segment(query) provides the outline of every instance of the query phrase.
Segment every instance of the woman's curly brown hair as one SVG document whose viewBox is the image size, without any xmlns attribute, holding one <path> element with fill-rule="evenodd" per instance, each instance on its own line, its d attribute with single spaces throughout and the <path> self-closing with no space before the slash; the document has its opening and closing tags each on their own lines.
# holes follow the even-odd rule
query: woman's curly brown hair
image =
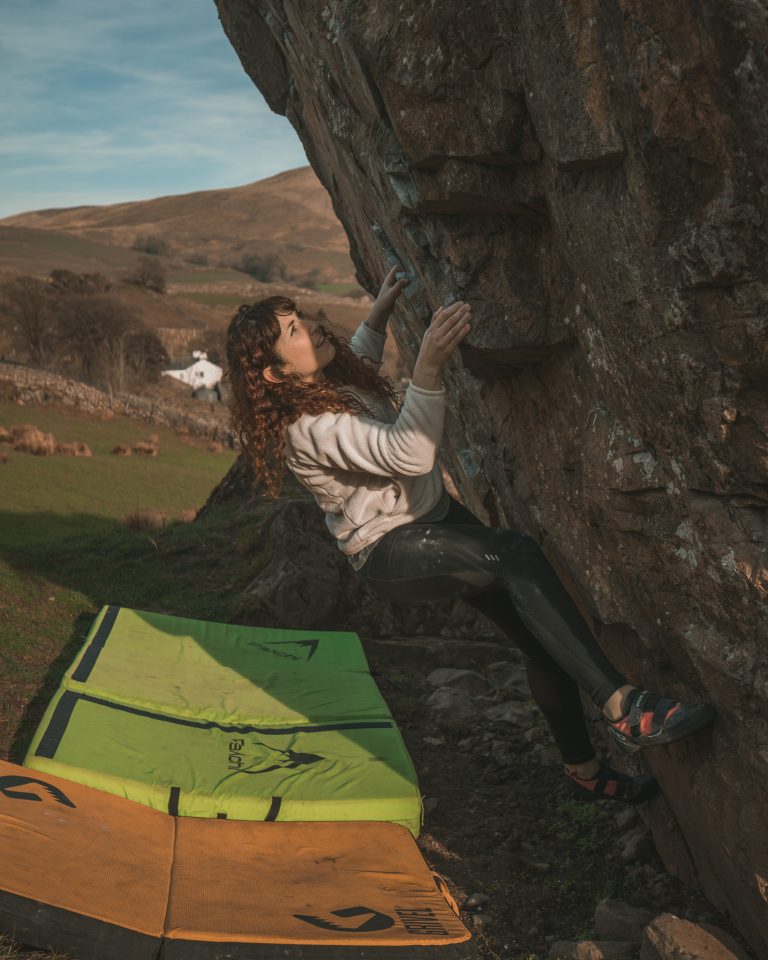
<svg viewBox="0 0 768 960">
<path fill-rule="evenodd" d="M 278 316 L 296 312 L 302 316 L 294 300 L 284 296 L 273 296 L 254 303 L 241 306 L 228 326 L 226 348 L 228 369 L 225 378 L 231 385 L 230 408 L 233 430 L 253 464 L 253 494 L 262 483 L 268 499 L 277 499 L 281 492 L 285 470 L 285 429 L 304 413 L 318 414 L 327 411 L 373 414 L 363 401 L 353 394 L 341 392 L 343 386 L 353 386 L 382 399 L 390 400 L 399 408 L 401 399 L 390 378 L 379 374 L 372 359 L 358 356 L 349 348 L 347 338 L 338 337 L 320 323 L 320 328 L 336 349 L 335 356 L 323 370 L 325 379 L 318 383 L 306 381 L 297 374 L 283 373 L 280 383 L 273 383 L 263 378 L 263 369 L 269 366 L 280 368 L 283 362 L 275 350 L 281 330 Z"/>
</svg>

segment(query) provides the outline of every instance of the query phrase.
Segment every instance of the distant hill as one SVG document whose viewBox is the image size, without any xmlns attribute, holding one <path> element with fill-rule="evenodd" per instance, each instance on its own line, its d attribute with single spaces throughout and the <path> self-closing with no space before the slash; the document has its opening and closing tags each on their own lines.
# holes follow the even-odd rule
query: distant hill
<svg viewBox="0 0 768 960">
<path fill-rule="evenodd" d="M 347 237 L 333 210 L 328 194 L 310 167 L 301 167 L 248 185 L 111 205 L 39 210 L 0 219 L 0 227 L 31 228 L 77 236 L 85 240 L 129 249 L 139 237 L 154 236 L 169 243 L 171 255 L 216 267 L 237 265 L 243 256 L 249 254 L 279 253 L 292 273 L 317 269 L 326 283 L 354 284 L 354 268 L 350 258 Z"/>
<path fill-rule="evenodd" d="M 328 194 L 309 166 L 285 172 L 246 186 L 102 206 L 84 206 L 33 211 L 0 220 L 0 279 L 22 273 L 46 278 L 53 269 L 105 273 L 114 283 L 113 294 L 152 327 L 187 329 L 191 338 L 204 329 L 223 331 L 238 305 L 279 293 L 295 298 L 311 313 L 322 309 L 338 333 L 349 337 L 370 309 L 370 298 L 358 287 L 345 233 L 335 215 Z M 154 236 L 168 244 L 168 253 L 157 257 L 169 275 L 166 295 L 153 294 L 128 282 L 142 253 L 132 248 L 138 237 Z M 234 267 L 247 255 L 261 256 L 272 253 L 280 254 L 292 279 L 262 283 Z M 383 372 L 396 378 L 406 373 L 391 336 L 385 349 Z M 314 289 L 306 287 L 301 280 L 315 270 Z"/>
</svg>

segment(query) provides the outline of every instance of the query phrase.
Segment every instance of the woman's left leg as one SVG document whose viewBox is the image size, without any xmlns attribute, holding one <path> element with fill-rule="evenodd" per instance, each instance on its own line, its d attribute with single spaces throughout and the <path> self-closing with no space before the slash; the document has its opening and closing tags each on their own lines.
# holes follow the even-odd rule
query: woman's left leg
<svg viewBox="0 0 768 960">
<path fill-rule="evenodd" d="M 453 500 L 447 517 L 442 521 L 424 524 L 415 522 L 398 526 L 383 536 L 360 572 L 374 589 L 397 600 L 423 602 L 433 599 L 466 598 L 490 589 L 505 589 L 517 611 L 516 620 L 521 620 L 527 629 L 514 640 L 535 659 L 542 650 L 570 676 L 608 716 L 618 691 L 628 688 L 626 679 L 601 650 L 575 604 L 534 539 L 520 532 L 487 527 L 461 504 Z"/>
<path fill-rule="evenodd" d="M 629 776 L 597 760 L 588 732 L 577 684 L 542 648 L 536 649 L 535 638 L 531 637 L 532 643 L 520 640 L 528 631 L 505 590 L 493 590 L 475 596 L 465 597 L 464 601 L 494 622 L 526 652 L 525 662 L 529 685 L 534 699 L 545 718 L 562 758 L 569 788 L 575 797 L 582 800 L 594 800 L 607 797 L 631 804 L 639 804 L 650 798 L 658 790 L 655 778 L 647 776 Z"/>
<path fill-rule="evenodd" d="M 612 736 L 626 749 L 637 749 L 648 744 L 674 742 L 702 728 L 714 718 L 714 709 L 708 704 L 687 705 L 658 696 L 645 689 L 631 687 L 598 646 L 577 607 L 532 537 L 514 531 L 488 528 L 460 503 L 452 501 L 448 515 L 442 521 L 423 524 L 416 522 L 400 525 L 383 536 L 360 572 L 374 590 L 397 601 L 424 602 L 440 599 L 467 599 L 502 587 L 511 599 L 517 615 L 527 629 L 515 633 L 514 640 L 527 654 L 526 645 L 534 643 L 533 659 L 539 661 L 543 652 L 580 686 L 602 710 Z M 604 778 L 601 774 L 594 783 L 595 794 L 604 790 Z M 609 787 L 624 790 L 625 785 L 614 779 Z"/>
<path fill-rule="evenodd" d="M 584 717 L 578 685 L 532 638 L 506 591 L 500 589 L 462 598 L 465 603 L 477 610 L 498 626 L 523 652 L 528 681 L 532 696 L 547 721 L 564 763 L 569 767 L 579 768 L 588 767 L 594 760 L 594 752 Z"/>
</svg>

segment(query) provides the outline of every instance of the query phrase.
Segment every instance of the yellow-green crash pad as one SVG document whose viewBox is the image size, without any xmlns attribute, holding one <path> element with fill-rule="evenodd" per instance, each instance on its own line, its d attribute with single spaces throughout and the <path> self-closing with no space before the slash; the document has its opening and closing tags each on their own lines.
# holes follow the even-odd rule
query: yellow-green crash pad
<svg viewBox="0 0 768 960">
<path fill-rule="evenodd" d="M 179 815 L 246 820 L 315 821 L 373 820 L 401 823 L 417 836 L 421 818 L 420 796 L 413 767 L 396 725 L 369 672 L 357 634 L 282 630 L 216 623 L 109 606 L 100 611 L 81 649 L 44 715 L 25 759 L 27 766 Z"/>
</svg>

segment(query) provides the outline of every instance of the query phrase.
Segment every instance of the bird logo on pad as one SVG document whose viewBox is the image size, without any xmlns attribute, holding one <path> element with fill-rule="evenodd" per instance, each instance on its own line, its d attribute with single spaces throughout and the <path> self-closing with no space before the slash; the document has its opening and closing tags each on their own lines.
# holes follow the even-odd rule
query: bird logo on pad
<svg viewBox="0 0 768 960">
<path fill-rule="evenodd" d="M 364 906 L 356 906 L 335 911 L 331 911 L 332 916 L 343 918 L 369 915 L 367 919 L 357 926 L 351 926 L 334 922 L 334 921 L 315 916 L 294 914 L 295 918 L 320 928 L 333 931 L 341 931 L 353 933 L 362 933 L 385 930 L 393 926 L 395 921 L 392 917 Z"/>
<path fill-rule="evenodd" d="M 278 770 L 295 770 L 305 766 L 312 765 L 327 758 L 315 754 L 295 751 L 290 749 L 280 749 L 272 747 L 260 741 L 250 741 L 257 749 L 257 756 L 249 762 L 242 753 L 246 741 L 242 738 L 233 738 L 229 744 L 229 769 L 236 772 L 254 775 L 266 774 Z"/>
<path fill-rule="evenodd" d="M 0 794 L 10 799 L 42 802 L 47 794 L 56 802 L 72 808 L 76 806 L 60 789 L 49 783 L 39 779 L 16 775 L 0 776 Z M 23 791 L 18 789 L 26 784 L 37 785 L 43 788 L 43 795 L 38 791 L 27 790 Z"/>
<path fill-rule="evenodd" d="M 247 641 L 246 645 L 279 658 L 307 662 L 312 659 L 319 645 L 319 637 L 305 640 L 264 643 L 254 640 Z"/>
</svg>

